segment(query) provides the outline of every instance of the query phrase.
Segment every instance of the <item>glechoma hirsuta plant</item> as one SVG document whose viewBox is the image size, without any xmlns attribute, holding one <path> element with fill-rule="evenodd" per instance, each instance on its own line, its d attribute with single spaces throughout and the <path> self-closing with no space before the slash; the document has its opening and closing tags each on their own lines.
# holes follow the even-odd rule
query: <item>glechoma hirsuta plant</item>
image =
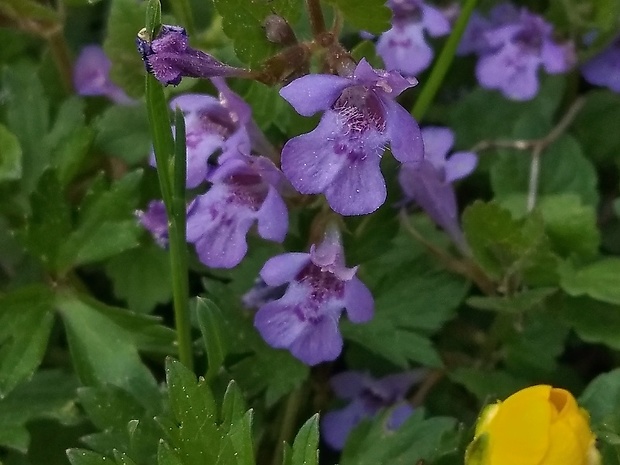
<svg viewBox="0 0 620 465">
<path fill-rule="evenodd" d="M 162 15 L 160 1 L 110 0 L 0 0 L 0 191 L 0 464 L 99 465 L 311 464 L 620 465 L 620 369 L 620 266 L 618 189 L 620 142 L 620 0 L 485 1 L 467 0 L 169 0 Z"/>
</svg>

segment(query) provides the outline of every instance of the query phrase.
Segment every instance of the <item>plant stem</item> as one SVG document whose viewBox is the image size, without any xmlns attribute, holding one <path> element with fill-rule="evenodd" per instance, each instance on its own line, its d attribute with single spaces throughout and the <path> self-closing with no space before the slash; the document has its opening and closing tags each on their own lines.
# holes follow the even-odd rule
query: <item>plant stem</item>
<svg viewBox="0 0 620 465">
<path fill-rule="evenodd" d="M 193 35 L 195 31 L 195 27 L 191 8 L 190 4 L 188 0 L 170 0 L 171 8 L 172 6 L 173 13 L 177 21 L 181 23 L 187 31 L 189 35 Z"/>
<path fill-rule="evenodd" d="M 64 88 L 67 93 L 72 93 L 73 89 L 72 68 L 73 70 L 72 63 L 66 41 L 64 37 L 62 28 L 59 28 L 48 36 L 47 40 L 50 47 L 51 54 L 61 79 Z"/>
<path fill-rule="evenodd" d="M 319 0 L 306 0 L 307 7 L 311 24 L 312 31 L 315 38 L 321 35 L 326 30 L 324 17 Z"/>
<path fill-rule="evenodd" d="M 285 441 L 289 442 L 293 436 L 295 424 L 303 395 L 305 391 L 302 385 L 291 392 L 288 396 L 284 409 L 279 435 L 272 460 L 272 465 L 278 465 L 282 462 L 283 444 Z"/>
<path fill-rule="evenodd" d="M 442 83 L 445 76 L 452 62 L 461 37 L 467 25 L 470 16 L 478 0 L 466 0 L 464 5 L 451 33 L 431 71 L 430 75 L 419 96 L 412 110 L 413 116 L 418 120 L 422 120 Z"/>
<path fill-rule="evenodd" d="M 179 360 L 188 368 L 193 370 L 193 355 L 188 303 L 188 262 L 185 235 L 185 158 L 185 130 L 182 117 L 177 113 L 175 120 L 176 136 L 179 143 L 175 143 L 172 135 L 167 103 L 162 87 L 152 75 L 148 74 L 146 78 L 146 102 L 161 191 L 168 218 L 169 248 L 172 276 L 173 302 L 179 356 Z M 178 181 L 183 175 L 183 182 Z"/>
</svg>

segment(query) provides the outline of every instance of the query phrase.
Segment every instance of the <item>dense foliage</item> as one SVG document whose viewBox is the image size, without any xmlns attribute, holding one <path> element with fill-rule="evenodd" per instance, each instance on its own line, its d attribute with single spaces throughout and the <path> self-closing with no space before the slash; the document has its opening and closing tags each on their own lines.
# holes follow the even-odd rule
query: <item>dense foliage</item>
<svg viewBox="0 0 620 465">
<path fill-rule="evenodd" d="M 579 423 L 582 453 L 595 442 L 604 464 L 620 465 L 620 0 L 435 0 L 167 0 L 0 0 L 0 464 L 17 465 L 396 464 L 451 465 L 480 463 L 483 432 L 503 438 L 511 419 L 534 405 L 570 405 L 569 424 Z M 473 426 L 484 406 L 503 407 L 502 423 Z M 554 445 L 566 439 L 562 423 L 546 432 Z M 555 386 L 529 389 L 499 405 L 495 402 L 533 384 Z M 493 447 L 493 465 L 512 454 Z M 532 391 L 550 397 L 530 401 Z"/>
</svg>

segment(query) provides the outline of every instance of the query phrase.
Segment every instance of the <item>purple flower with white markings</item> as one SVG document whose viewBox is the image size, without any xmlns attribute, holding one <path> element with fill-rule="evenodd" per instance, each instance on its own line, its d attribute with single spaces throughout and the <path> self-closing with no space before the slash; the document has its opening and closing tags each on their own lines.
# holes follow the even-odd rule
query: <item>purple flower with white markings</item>
<svg viewBox="0 0 620 465">
<path fill-rule="evenodd" d="M 334 449 L 339 450 L 343 448 L 350 433 L 356 425 L 366 418 L 372 417 L 385 408 L 394 407 L 386 425 L 387 429 L 394 430 L 399 428 L 413 412 L 413 408 L 406 401 L 405 396 L 413 385 L 421 381 L 427 371 L 421 369 L 403 373 L 389 375 L 377 380 L 365 373 L 350 371 L 340 373 L 331 378 L 330 385 L 338 398 L 351 401 L 347 406 L 339 410 L 331 411 L 324 415 L 321 424 L 322 437 L 328 445 Z"/>
<path fill-rule="evenodd" d="M 165 206 L 163 201 L 159 200 L 154 200 L 149 203 L 146 211 L 137 211 L 136 215 L 140 224 L 149 231 L 157 244 L 165 248 L 168 244 L 168 220 Z"/>
<path fill-rule="evenodd" d="M 465 241 L 458 220 L 458 212 L 456 198 L 452 183 L 469 175 L 475 168 L 477 164 L 477 156 L 471 152 L 457 152 L 446 158 L 454 142 L 454 134 L 449 128 L 439 127 L 427 127 L 422 129 L 422 134 L 425 150 L 425 159 L 420 162 L 403 164 L 399 175 L 399 181 L 403 190 L 408 198 L 418 203 L 437 224 L 445 230 L 460 247 L 465 248 Z"/>
<path fill-rule="evenodd" d="M 230 158 L 221 164 L 211 175 L 212 186 L 206 193 L 196 197 L 188 208 L 187 221 L 187 242 L 194 243 L 199 258 L 205 265 L 215 268 L 231 268 L 240 263 L 247 251 L 246 235 L 255 221 L 258 225 L 258 233 L 262 238 L 279 242 L 284 240 L 288 227 L 288 214 L 286 206 L 278 190 L 285 181 L 280 171 L 267 158 L 252 156 Z"/>
<path fill-rule="evenodd" d="M 76 60 L 73 71 L 73 82 L 77 94 L 83 96 L 105 96 L 117 104 L 126 105 L 135 103 L 122 89 L 112 82 L 110 78 L 111 62 L 101 47 L 97 45 L 89 45 L 82 48 L 79 55 Z"/>
<path fill-rule="evenodd" d="M 423 158 L 423 148 L 418 125 L 408 112 L 393 100 L 402 92 L 418 82 L 412 78 L 405 78 L 395 71 L 387 72 L 374 69 L 362 58 L 351 77 L 317 74 L 303 76 L 281 89 L 280 93 L 301 115 L 309 116 L 319 111 L 325 111 L 319 124 L 312 132 L 292 138 L 285 145 L 282 151 L 282 170 L 295 188 L 303 194 L 324 193 L 331 208 L 342 215 L 359 215 L 373 212 L 384 203 L 386 196 L 386 186 L 379 165 L 385 147 L 388 143 L 396 159 L 402 162 L 411 162 Z"/>
<path fill-rule="evenodd" d="M 254 323 L 264 340 L 273 347 L 287 349 L 296 357 L 308 365 L 315 365 L 322 362 L 336 359 L 342 351 L 343 341 L 337 324 L 344 308 L 350 320 L 355 323 L 369 322 L 373 315 L 374 302 L 371 294 L 367 287 L 355 276 L 357 268 L 346 268 L 339 232 L 334 228 L 329 228 L 322 243 L 317 246 L 313 245 L 308 253 L 288 253 L 276 256 L 267 261 L 260 272 L 261 277 L 267 285 L 275 288 L 284 285 L 288 285 L 283 296 L 262 306 L 256 314 Z"/>
<path fill-rule="evenodd" d="M 425 70 L 431 63 L 433 56 L 433 50 L 426 41 L 425 33 L 432 37 L 444 36 L 450 32 L 450 24 L 448 20 L 440 10 L 426 4 L 421 0 L 389 0 L 388 5 L 392 10 L 393 14 L 392 21 L 392 28 L 381 35 L 377 43 L 377 52 L 382 58 L 387 69 L 399 71 L 404 75 L 415 75 Z"/>
<path fill-rule="evenodd" d="M 162 25 L 156 37 L 151 40 L 148 36 L 146 29 L 141 30 L 136 39 L 136 44 L 144 62 L 146 70 L 154 76 L 164 85 L 178 85 L 183 77 L 205 78 L 218 77 L 247 76 L 247 70 L 228 66 L 222 63 L 207 53 L 189 47 L 187 33 L 183 27 L 168 25 Z"/>
<path fill-rule="evenodd" d="M 615 92 L 620 93 L 620 35 L 608 46 L 600 53 L 588 61 L 582 66 L 581 71 L 583 76 L 589 83 L 600 86 L 604 86 Z"/>
<path fill-rule="evenodd" d="M 537 94 L 539 88 L 538 73 L 540 66 L 549 74 L 556 74 L 568 71 L 575 64 L 575 54 L 572 42 L 559 43 L 554 40 L 552 26 L 541 17 L 531 13 L 524 8 L 517 12 L 512 7 L 500 5 L 493 10 L 490 20 L 486 21 L 479 16 L 475 16 L 460 48 L 461 53 L 473 51 L 480 55 L 476 68 L 476 76 L 481 86 L 488 89 L 497 89 L 506 97 L 513 100 L 529 100 Z"/>
</svg>

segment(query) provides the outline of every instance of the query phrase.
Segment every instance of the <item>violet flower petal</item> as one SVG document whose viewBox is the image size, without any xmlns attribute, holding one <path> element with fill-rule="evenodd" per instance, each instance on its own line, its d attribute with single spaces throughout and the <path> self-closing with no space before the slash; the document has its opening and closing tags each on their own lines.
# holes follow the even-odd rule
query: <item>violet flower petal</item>
<svg viewBox="0 0 620 465">
<path fill-rule="evenodd" d="M 302 269 L 310 263 L 310 255 L 307 253 L 285 253 L 271 258 L 266 262 L 260 272 L 260 276 L 269 286 L 276 287 L 292 281 L 298 275 Z"/>
<path fill-rule="evenodd" d="M 354 401 L 345 407 L 341 409 L 328 412 L 324 415 L 321 421 L 321 432 L 324 440 L 333 450 L 342 450 L 346 443 L 348 437 L 353 428 L 369 415 L 363 410 L 363 405 L 359 402 Z"/>
<path fill-rule="evenodd" d="M 356 277 L 352 277 L 345 285 L 345 305 L 348 319 L 354 323 L 364 323 L 369 321 L 373 318 L 374 312 L 374 300 L 368 288 Z"/>
<path fill-rule="evenodd" d="M 287 234 L 288 228 L 288 211 L 285 203 L 280 195 L 274 187 L 270 186 L 267 196 L 257 214 L 258 224 L 258 232 L 261 237 L 265 239 L 277 242 L 282 242 Z"/>
<path fill-rule="evenodd" d="M 390 143 L 390 147 L 393 155 L 400 163 L 417 161 L 422 159 L 424 155 L 424 147 L 420 128 L 415 120 L 404 108 L 394 101 L 388 100 L 382 100 L 386 110 L 386 121 L 387 133 Z"/>
<path fill-rule="evenodd" d="M 456 152 L 450 156 L 445 165 L 445 182 L 450 183 L 463 178 L 472 173 L 476 167 L 478 162 L 478 157 L 472 152 Z"/>
<path fill-rule="evenodd" d="M 280 94 L 285 100 L 289 102 L 298 113 L 304 116 L 310 116 L 319 111 L 328 109 L 337 99 L 345 88 L 352 85 L 351 80 L 340 76 L 320 74 L 310 74 L 301 77 L 288 84 L 280 90 Z"/>
</svg>

